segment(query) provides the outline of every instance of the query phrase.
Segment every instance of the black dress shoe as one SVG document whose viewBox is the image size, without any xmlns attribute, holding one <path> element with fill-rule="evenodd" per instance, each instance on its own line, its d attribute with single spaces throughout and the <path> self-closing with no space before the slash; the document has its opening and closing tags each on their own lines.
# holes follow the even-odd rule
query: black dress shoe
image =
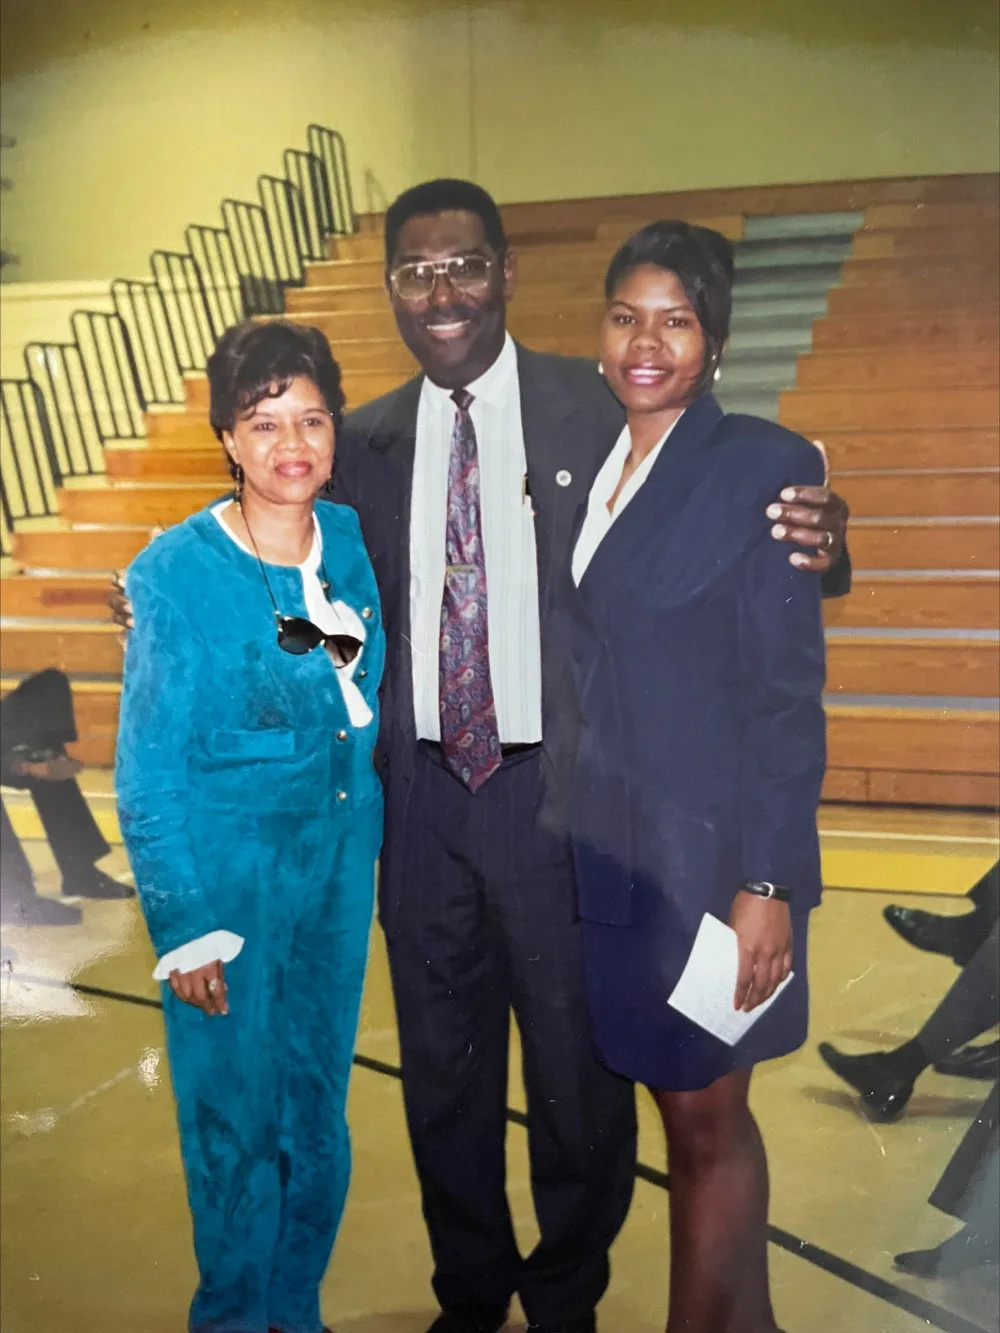
<svg viewBox="0 0 1000 1333">
<path fill-rule="evenodd" d="M 896 1118 L 902 1113 L 913 1091 L 914 1081 L 898 1074 L 892 1066 L 889 1057 L 881 1053 L 852 1056 L 841 1053 L 828 1043 L 820 1043 L 819 1053 L 827 1065 L 840 1077 L 861 1094 L 863 1104 L 876 1121 L 887 1122 Z"/>
<path fill-rule="evenodd" d="M 94 866 L 63 881 L 62 892 L 64 896 L 112 900 L 133 898 L 136 894 L 134 887 L 113 878 Z"/>
<path fill-rule="evenodd" d="M 932 1249 L 907 1252 L 897 1255 L 894 1261 L 897 1269 L 912 1276 L 927 1278 L 946 1278 L 958 1276 L 973 1268 L 988 1265 L 997 1265 L 1000 1260 L 1000 1254 L 995 1237 L 986 1237 L 965 1226 L 957 1233 Z"/>
<path fill-rule="evenodd" d="M 993 1081 L 1000 1077 L 1000 1041 L 982 1045 L 970 1045 L 952 1053 L 934 1064 L 934 1069 L 940 1073 L 956 1077 Z"/>
<path fill-rule="evenodd" d="M 952 917 L 894 905 L 885 907 L 883 915 L 888 924 L 908 943 L 921 950 L 950 957 L 961 966 L 965 964 L 982 938 L 980 914 L 975 911 Z"/>
<path fill-rule="evenodd" d="M 499 1333 L 507 1321 L 507 1309 L 496 1307 L 475 1307 L 442 1312 L 429 1328 L 427 1333 Z"/>
</svg>

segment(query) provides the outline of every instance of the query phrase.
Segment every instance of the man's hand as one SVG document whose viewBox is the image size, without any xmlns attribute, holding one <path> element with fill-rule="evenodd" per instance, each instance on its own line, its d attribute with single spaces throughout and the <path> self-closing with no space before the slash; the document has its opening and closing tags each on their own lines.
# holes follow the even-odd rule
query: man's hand
<svg viewBox="0 0 1000 1333">
<path fill-rule="evenodd" d="M 107 600 L 112 613 L 112 621 L 122 630 L 130 630 L 134 628 L 131 604 L 126 596 L 124 576 L 119 572 L 114 572 Z M 154 540 L 167 529 L 156 523 L 150 530 L 150 542 Z M 118 640 L 124 649 L 126 636 L 121 634 Z"/>
<path fill-rule="evenodd" d="M 729 925 L 737 934 L 739 949 L 739 967 L 733 1009 L 749 1012 L 769 998 L 792 969 L 793 938 L 788 904 L 773 898 L 767 899 L 740 890 L 734 899 L 730 914 Z"/>
<path fill-rule="evenodd" d="M 210 1016 L 228 1016 L 227 990 L 224 975 L 224 966 L 221 961 L 216 960 L 200 968 L 184 973 L 175 968 L 170 974 L 168 980 L 173 993 L 184 1002 L 200 1009 Z"/>
<path fill-rule="evenodd" d="M 774 523 L 770 533 L 775 539 L 816 550 L 815 555 L 794 551 L 789 557 L 790 563 L 797 567 L 819 573 L 824 573 L 838 563 L 843 553 L 849 512 L 847 503 L 829 487 L 829 468 L 824 486 L 792 486 L 783 490 L 775 503 L 767 507 L 766 514 Z M 812 441 L 822 453 L 826 463 L 825 449 L 820 441 Z"/>
<path fill-rule="evenodd" d="M 112 613 L 113 622 L 122 630 L 131 630 L 134 626 L 131 604 L 125 593 L 124 577 L 116 571 L 113 575 L 108 597 L 108 604 Z"/>
</svg>

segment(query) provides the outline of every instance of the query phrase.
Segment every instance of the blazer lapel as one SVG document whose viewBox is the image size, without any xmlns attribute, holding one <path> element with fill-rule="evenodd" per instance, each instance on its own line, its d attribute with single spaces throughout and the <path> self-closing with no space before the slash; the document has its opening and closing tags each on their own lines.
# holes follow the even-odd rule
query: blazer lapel
<svg viewBox="0 0 1000 1333">
<path fill-rule="evenodd" d="M 668 438 L 647 479 L 609 530 L 594 555 L 581 581 L 580 591 L 586 597 L 592 573 L 599 584 L 603 567 L 622 568 L 635 556 L 637 546 L 648 540 L 650 531 L 662 531 L 665 539 L 672 521 L 680 512 L 701 475 L 702 455 L 725 413 L 711 394 L 702 397 L 689 407 Z"/>
</svg>

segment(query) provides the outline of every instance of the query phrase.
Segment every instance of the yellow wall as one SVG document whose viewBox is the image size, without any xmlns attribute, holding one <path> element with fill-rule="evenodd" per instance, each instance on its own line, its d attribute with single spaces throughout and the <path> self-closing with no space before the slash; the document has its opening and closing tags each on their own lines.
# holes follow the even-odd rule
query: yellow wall
<svg viewBox="0 0 1000 1333">
<path fill-rule="evenodd" d="M 339 128 L 347 138 L 359 208 L 378 207 L 413 180 L 439 173 L 474 174 L 503 201 L 832 178 L 996 170 L 998 157 L 995 0 L 692 0 L 498 0 L 491 5 L 402 0 L 151 0 L 4 0 L 2 123 L 19 144 L 3 153 L 3 173 L 16 181 L 4 209 L 3 241 L 23 262 L 6 276 L 27 280 L 102 278 L 144 272 L 151 248 L 178 246 L 188 221 L 213 221 L 225 193 L 250 198 L 258 172 L 278 170 L 283 147 L 304 144 L 304 127 L 312 119 Z"/>
</svg>

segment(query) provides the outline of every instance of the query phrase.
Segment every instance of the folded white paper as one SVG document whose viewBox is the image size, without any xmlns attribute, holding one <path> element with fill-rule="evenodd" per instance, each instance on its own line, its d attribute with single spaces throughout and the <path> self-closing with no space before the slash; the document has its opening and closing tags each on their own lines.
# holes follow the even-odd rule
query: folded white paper
<svg viewBox="0 0 1000 1333">
<path fill-rule="evenodd" d="M 708 913 L 702 919 L 689 959 L 668 1003 L 696 1024 L 730 1046 L 734 1046 L 767 1011 L 791 980 L 794 973 L 790 973 L 771 997 L 749 1013 L 733 1009 L 738 971 L 738 943 L 736 934 L 730 927 Z"/>
</svg>

